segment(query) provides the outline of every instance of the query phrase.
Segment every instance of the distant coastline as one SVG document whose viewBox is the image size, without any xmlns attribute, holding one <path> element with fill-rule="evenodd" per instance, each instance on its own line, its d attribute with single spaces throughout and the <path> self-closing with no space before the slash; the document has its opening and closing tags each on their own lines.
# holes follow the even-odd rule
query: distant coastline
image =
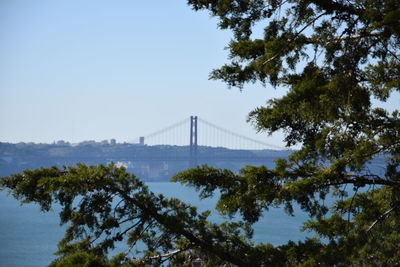
<svg viewBox="0 0 400 267">
<path fill-rule="evenodd" d="M 91 165 L 114 163 L 125 168 L 142 180 L 147 181 L 167 181 L 176 173 L 189 167 L 189 146 L 156 145 L 152 146 L 143 144 L 121 143 L 117 143 L 113 138 L 110 141 L 106 140 L 100 142 L 92 141 L 85 141 L 74 144 L 64 141 L 58 141 L 51 144 L 37 143 L 12 143 L 0 142 L 0 176 L 3 177 L 11 174 L 20 172 L 25 169 L 33 169 L 42 167 L 57 166 L 70 166 L 79 163 L 83 163 Z M 264 165 L 272 167 L 276 158 L 282 157 L 286 157 L 292 152 L 285 150 L 248 150 L 230 149 L 222 147 L 215 147 L 199 146 L 197 152 L 197 164 L 202 165 L 206 164 L 220 168 L 228 168 L 236 171 L 246 165 Z"/>
</svg>

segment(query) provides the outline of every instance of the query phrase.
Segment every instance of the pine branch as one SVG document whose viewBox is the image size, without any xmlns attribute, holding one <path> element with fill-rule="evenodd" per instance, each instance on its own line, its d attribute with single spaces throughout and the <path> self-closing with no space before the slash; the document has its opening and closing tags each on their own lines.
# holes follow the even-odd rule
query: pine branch
<svg viewBox="0 0 400 267">
<path fill-rule="evenodd" d="M 367 232 L 368 232 L 379 222 L 385 219 L 396 207 L 397 206 L 395 206 L 391 208 L 384 213 L 380 215 L 378 219 L 376 220 L 368 227 Z"/>
<path fill-rule="evenodd" d="M 202 239 L 197 236 L 183 225 L 173 218 L 159 213 L 158 209 L 154 207 L 151 203 L 146 204 L 142 202 L 140 202 L 126 194 L 123 190 L 116 188 L 115 190 L 128 202 L 129 202 L 141 209 L 145 213 L 149 215 L 159 223 L 174 233 L 183 236 L 195 245 L 217 256 L 221 259 L 232 263 L 238 266 L 248 266 L 246 262 L 242 259 L 236 256 L 231 254 L 218 244 L 214 244 L 206 241 Z"/>
<path fill-rule="evenodd" d="M 188 249 L 186 248 L 184 249 L 180 249 L 172 251 L 167 253 L 154 256 L 150 257 L 150 259 L 158 259 L 163 258 L 170 257 L 185 251 Z"/>
<path fill-rule="evenodd" d="M 312 3 L 321 9 L 326 11 L 328 13 L 338 12 L 339 13 L 347 13 L 351 15 L 361 15 L 364 11 L 363 9 L 359 9 L 349 5 L 344 5 L 339 3 L 339 2 L 328 0 L 310 0 L 311 4 Z"/>
</svg>

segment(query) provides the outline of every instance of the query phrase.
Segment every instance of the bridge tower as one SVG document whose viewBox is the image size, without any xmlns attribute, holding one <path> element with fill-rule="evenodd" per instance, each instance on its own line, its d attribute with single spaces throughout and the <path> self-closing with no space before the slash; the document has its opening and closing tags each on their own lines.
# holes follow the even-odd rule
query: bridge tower
<svg viewBox="0 0 400 267">
<path fill-rule="evenodd" d="M 197 132 L 198 134 L 197 127 L 197 116 L 191 116 L 190 119 L 190 147 L 189 164 L 189 168 L 192 168 L 197 166 Z"/>
</svg>

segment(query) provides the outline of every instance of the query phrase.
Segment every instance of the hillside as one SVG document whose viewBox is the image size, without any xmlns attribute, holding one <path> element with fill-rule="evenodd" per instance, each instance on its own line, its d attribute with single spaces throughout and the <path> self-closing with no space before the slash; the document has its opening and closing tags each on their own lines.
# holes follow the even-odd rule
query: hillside
<svg viewBox="0 0 400 267">
<path fill-rule="evenodd" d="M 21 171 L 25 169 L 32 169 L 41 167 L 74 165 L 79 162 L 87 164 L 108 164 L 112 162 L 125 167 L 141 179 L 147 181 L 167 181 L 174 174 L 189 167 L 189 146 L 167 146 L 163 145 L 153 146 L 126 143 L 85 141 L 77 144 L 72 144 L 62 141 L 56 143 L 50 144 L 22 143 L 0 143 L 0 176 L 4 176 Z M 199 146 L 197 156 L 197 164 L 201 165 L 206 164 L 212 166 L 237 170 L 247 164 L 271 166 L 277 157 L 287 157 L 289 151 L 263 150 L 237 150 L 218 147 L 219 148 Z"/>
</svg>

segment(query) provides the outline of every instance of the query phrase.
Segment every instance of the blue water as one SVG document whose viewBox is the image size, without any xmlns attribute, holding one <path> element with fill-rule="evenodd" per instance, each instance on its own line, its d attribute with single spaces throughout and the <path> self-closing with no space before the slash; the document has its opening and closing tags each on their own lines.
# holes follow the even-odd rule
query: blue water
<svg viewBox="0 0 400 267">
<path fill-rule="evenodd" d="M 21 206 L 19 202 L 4 192 L 0 192 L 0 267 L 35 267 L 46 266 L 56 257 L 52 254 L 57 250 L 57 243 L 62 238 L 64 227 L 59 226 L 59 219 L 57 210 L 47 213 L 41 212 L 38 206 L 34 204 L 26 204 Z M 299 231 L 299 229 L 308 216 L 298 210 L 295 210 L 295 216 L 291 217 L 286 214 L 280 209 L 272 209 L 264 214 L 264 217 L 254 226 L 255 230 L 254 242 L 267 242 L 276 245 L 285 243 L 289 240 L 301 240 L 312 234 Z M 172 197 L 176 197 L 195 206 L 199 207 L 199 210 L 213 209 L 215 203 L 215 199 L 199 200 L 196 192 L 192 189 L 173 183 L 154 183 L 148 183 L 148 185 L 153 192 L 160 193 Z M 220 222 L 225 220 L 214 211 L 212 214 L 211 219 L 216 222 Z"/>
</svg>

